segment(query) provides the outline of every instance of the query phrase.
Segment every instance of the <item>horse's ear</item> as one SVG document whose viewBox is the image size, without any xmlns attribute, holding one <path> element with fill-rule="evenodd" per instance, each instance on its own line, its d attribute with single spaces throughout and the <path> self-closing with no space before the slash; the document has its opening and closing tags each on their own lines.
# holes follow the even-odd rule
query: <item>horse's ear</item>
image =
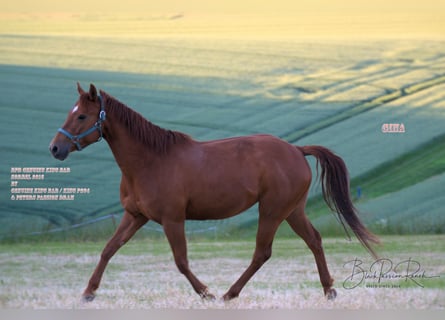
<svg viewBox="0 0 445 320">
<path fill-rule="evenodd" d="M 95 101 L 96 101 L 98 94 L 97 96 L 97 91 L 94 85 L 92 84 L 90 84 L 89 95 L 90 100 Z"/>
<path fill-rule="evenodd" d="M 81 87 L 79 82 L 77 82 L 77 88 L 80 95 L 84 94 L 85 92 Z"/>
</svg>

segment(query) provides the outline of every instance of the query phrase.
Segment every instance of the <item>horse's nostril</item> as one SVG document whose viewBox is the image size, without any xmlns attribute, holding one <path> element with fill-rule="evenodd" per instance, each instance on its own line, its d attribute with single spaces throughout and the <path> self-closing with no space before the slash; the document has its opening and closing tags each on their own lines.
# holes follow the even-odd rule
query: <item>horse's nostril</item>
<svg viewBox="0 0 445 320">
<path fill-rule="evenodd" d="M 62 160 L 66 159 L 67 156 L 69 152 L 69 149 L 65 146 L 62 143 L 59 147 L 57 144 L 50 144 L 49 149 L 49 150 L 53 157 L 57 159 L 62 161 Z"/>
</svg>

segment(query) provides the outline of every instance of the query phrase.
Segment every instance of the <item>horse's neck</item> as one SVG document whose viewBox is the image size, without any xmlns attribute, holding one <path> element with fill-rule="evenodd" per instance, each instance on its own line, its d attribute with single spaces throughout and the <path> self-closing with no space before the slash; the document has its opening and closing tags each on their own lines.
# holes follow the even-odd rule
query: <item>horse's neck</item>
<svg viewBox="0 0 445 320">
<path fill-rule="evenodd" d="M 128 132 L 128 129 L 117 121 L 113 121 L 113 119 L 107 115 L 107 122 L 104 128 L 105 133 L 104 137 L 108 144 L 115 158 L 115 159 L 123 174 L 129 177 L 138 175 L 138 167 L 139 169 L 142 162 L 152 161 L 150 158 L 156 156 L 150 153 L 147 148 L 143 148 L 140 143 L 131 138 Z"/>
</svg>

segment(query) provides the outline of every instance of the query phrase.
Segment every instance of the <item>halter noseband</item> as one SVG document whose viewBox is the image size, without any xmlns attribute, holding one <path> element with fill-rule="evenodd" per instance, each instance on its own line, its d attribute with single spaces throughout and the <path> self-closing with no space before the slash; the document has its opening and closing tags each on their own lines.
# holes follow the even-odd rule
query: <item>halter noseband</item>
<svg viewBox="0 0 445 320">
<path fill-rule="evenodd" d="M 66 136 L 76 147 L 78 151 L 84 150 L 83 149 L 83 148 L 80 144 L 80 139 L 81 139 L 87 136 L 97 130 L 98 130 L 100 135 L 97 141 L 96 142 L 100 141 L 103 137 L 102 128 L 102 124 L 105 120 L 106 118 L 106 114 L 102 97 L 98 96 L 99 102 L 100 100 L 101 109 L 100 111 L 98 120 L 96 121 L 94 125 L 85 131 L 75 136 L 70 133 L 66 130 L 62 128 L 59 128 L 58 131 L 59 132 Z"/>
</svg>

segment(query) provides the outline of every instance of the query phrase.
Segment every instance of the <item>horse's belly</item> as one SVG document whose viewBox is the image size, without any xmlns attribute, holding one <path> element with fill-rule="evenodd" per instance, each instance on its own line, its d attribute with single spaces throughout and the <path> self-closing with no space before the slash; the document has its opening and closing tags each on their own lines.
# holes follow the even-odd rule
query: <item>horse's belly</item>
<svg viewBox="0 0 445 320">
<path fill-rule="evenodd" d="M 236 215 L 246 210 L 255 204 L 258 200 L 257 195 L 247 192 L 240 193 L 222 194 L 214 195 L 204 194 L 198 199 L 192 199 L 189 203 L 186 210 L 186 218 L 192 220 L 225 219 Z"/>
</svg>

